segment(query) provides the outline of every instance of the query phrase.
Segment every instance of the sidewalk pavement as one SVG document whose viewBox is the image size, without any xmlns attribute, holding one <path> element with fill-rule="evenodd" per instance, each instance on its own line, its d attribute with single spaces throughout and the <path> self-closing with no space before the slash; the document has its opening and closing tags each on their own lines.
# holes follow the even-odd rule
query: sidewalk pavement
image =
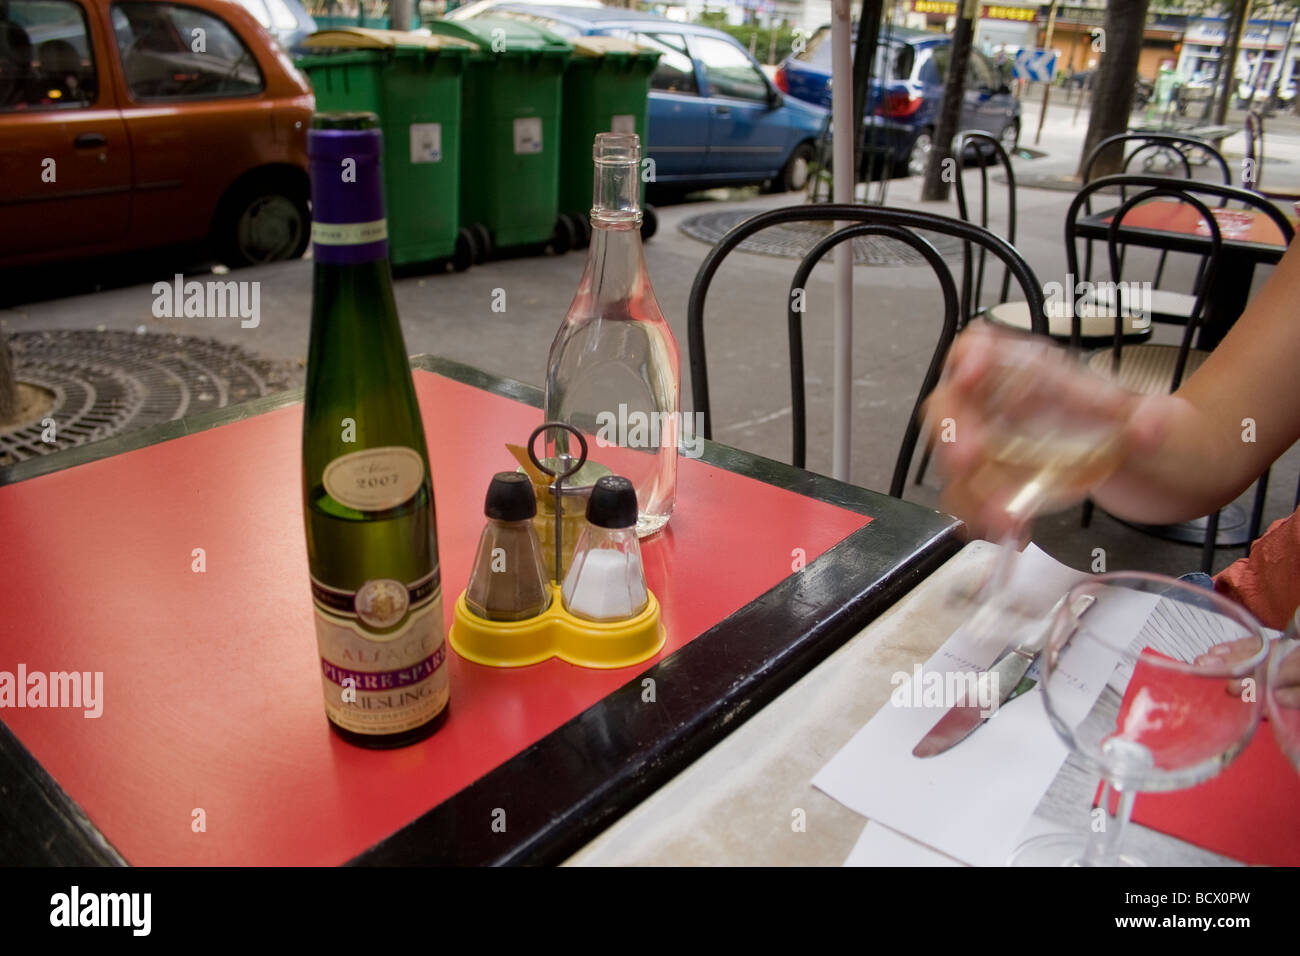
<svg viewBox="0 0 1300 956">
<path fill-rule="evenodd" d="M 398 280 L 394 288 L 409 353 L 432 352 L 533 384 L 542 384 L 548 347 L 568 307 L 586 261 L 583 251 L 563 255 L 499 260 L 456 273 Z M 796 261 L 736 252 L 725 262 L 715 280 L 706 315 L 715 439 L 789 462 L 791 434 L 784 302 Z M 875 489 L 887 489 L 904 426 L 939 331 L 940 294 L 927 266 L 855 268 L 855 309 L 852 482 Z M 311 262 L 305 259 L 242 271 L 237 278 L 261 283 L 261 320 L 257 328 L 242 328 L 238 319 L 160 319 L 152 316 L 152 281 L 171 279 L 170 271 L 139 284 L 0 309 L 0 322 L 7 331 L 53 328 L 142 329 L 208 336 L 241 345 L 268 358 L 305 361 L 310 313 Z M 661 305 L 675 333 L 681 353 L 683 409 L 691 408 L 685 313 L 691 282 L 709 247 L 680 233 L 678 224 L 701 211 L 740 206 L 756 209 L 801 202 L 802 196 L 760 196 L 752 189 L 711 194 L 701 200 L 660 208 L 659 234 L 646 244 L 646 262 Z M 1037 522 L 1036 540 L 1055 557 L 1078 568 L 1093 568 L 1101 548 L 1107 570 L 1135 568 L 1178 574 L 1198 566 L 1199 550 L 1146 537 L 1099 512 L 1089 530 L 1080 529 L 1078 507 Z M 808 285 L 805 338 L 809 415 L 809 469 L 830 473 L 832 322 L 832 265 L 823 264 Z M 1063 219 L 1068 193 L 1024 187 L 1018 191 L 1019 223 L 1016 243 L 1042 282 L 1064 276 Z M 1073 123 L 1073 104 L 1053 102 L 1038 148 L 1043 158 L 1016 160 L 1017 171 L 1073 172 L 1086 129 L 1086 111 Z M 1275 186 L 1300 184 L 1300 121 L 1279 120 L 1269 134 L 1268 153 Z M 1293 451 L 1275 469 L 1265 516 L 1269 520 L 1291 513 L 1300 455 Z M 955 202 L 921 203 L 919 178 L 890 182 L 887 203 L 955 215 Z M 938 478 L 931 474 L 924 487 L 908 486 L 906 498 L 928 506 L 938 506 Z M 1171 262 L 1164 285 L 1191 287 L 1192 264 Z M 1032 148 L 1038 106 L 1026 102 L 1022 142 Z M 1240 555 L 1240 549 L 1219 550 L 1216 570 Z M 995 200 L 993 228 L 1003 229 L 1003 212 Z M 1160 329 L 1156 338 L 1171 341 L 1176 329 Z M 1229 152 L 1238 148 L 1239 135 L 1224 141 Z"/>
</svg>

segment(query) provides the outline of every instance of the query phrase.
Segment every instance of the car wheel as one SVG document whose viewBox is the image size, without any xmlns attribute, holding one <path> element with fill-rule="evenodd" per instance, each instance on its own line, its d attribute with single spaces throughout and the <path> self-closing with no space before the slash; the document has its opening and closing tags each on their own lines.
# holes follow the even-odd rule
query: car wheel
<svg viewBox="0 0 1300 956">
<path fill-rule="evenodd" d="M 1020 131 L 1020 127 L 1018 122 L 1013 122 L 1005 126 L 1001 132 L 999 137 L 999 141 L 1002 147 L 1009 156 L 1013 156 L 1017 148 Z"/>
<path fill-rule="evenodd" d="M 778 181 L 774 186 L 781 191 L 790 192 L 802 191 L 807 185 L 810 174 L 810 165 L 814 152 L 812 144 L 805 142 L 796 146 L 783 168 Z"/>
<path fill-rule="evenodd" d="M 933 147 L 933 131 L 927 128 L 919 132 L 914 140 L 903 168 L 908 176 L 923 176 L 926 172 Z"/>
<path fill-rule="evenodd" d="M 287 177 L 266 176 L 235 185 L 222 201 L 214 221 L 213 244 L 218 259 L 229 268 L 239 268 L 302 257 L 310 240 L 310 216 L 305 183 L 297 184 Z"/>
</svg>

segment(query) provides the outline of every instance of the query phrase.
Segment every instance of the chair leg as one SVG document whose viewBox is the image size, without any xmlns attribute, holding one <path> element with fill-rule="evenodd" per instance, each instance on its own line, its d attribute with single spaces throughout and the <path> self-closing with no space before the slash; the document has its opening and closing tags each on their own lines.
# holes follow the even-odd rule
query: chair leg
<svg viewBox="0 0 1300 956">
<path fill-rule="evenodd" d="M 927 442 L 915 477 L 914 484 L 918 486 L 922 485 L 930 460 L 934 448 L 932 437 Z"/>
<path fill-rule="evenodd" d="M 1081 528 L 1089 528 L 1093 516 L 1094 508 L 1094 503 L 1090 497 L 1084 500 L 1082 507 Z"/>
<path fill-rule="evenodd" d="M 1211 574 L 1215 551 L 1220 512 L 1216 511 L 1207 521 L 1206 536 L 1203 544 L 1202 553 L 1201 570 L 1207 574 Z"/>
</svg>

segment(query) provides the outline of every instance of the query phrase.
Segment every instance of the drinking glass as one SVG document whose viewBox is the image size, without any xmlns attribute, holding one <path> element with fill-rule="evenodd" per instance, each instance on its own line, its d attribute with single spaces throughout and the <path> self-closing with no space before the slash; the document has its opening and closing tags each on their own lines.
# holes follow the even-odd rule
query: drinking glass
<svg viewBox="0 0 1300 956">
<path fill-rule="evenodd" d="M 1267 683 L 1267 699 L 1268 715 L 1277 744 L 1300 772 L 1300 610 L 1297 611 L 1283 637 L 1275 642 L 1271 653 Z"/>
<path fill-rule="evenodd" d="M 1137 792 L 1163 792 L 1192 787 L 1216 775 L 1246 747 L 1261 717 L 1269 644 L 1262 627 L 1246 610 L 1216 593 L 1161 575 L 1130 572 L 1098 575 L 1075 586 L 1054 614 L 1041 664 L 1043 702 L 1053 729 L 1088 770 L 1102 777 L 1101 794 L 1086 832 L 1047 835 L 1025 842 L 1012 859 L 1013 865 L 1133 866 L 1143 864 L 1121 848 Z M 1121 617 L 1145 613 L 1145 622 L 1133 641 L 1114 638 Z"/>
<path fill-rule="evenodd" d="M 989 573 L 973 587 L 957 596 L 975 605 L 971 627 L 992 633 L 1003 628 L 1012 600 L 1009 590 L 1022 542 L 1027 538 L 1035 516 L 1077 502 L 1112 473 L 1121 461 L 1124 420 L 1116 416 L 1113 404 L 1096 398 L 1107 393 L 1090 390 L 1090 380 L 1068 352 L 1033 339 L 1006 336 L 979 382 L 981 465 L 967 478 L 970 491 L 1002 513 L 1007 527 Z M 955 421 L 956 439 L 962 441 L 962 421 Z"/>
</svg>

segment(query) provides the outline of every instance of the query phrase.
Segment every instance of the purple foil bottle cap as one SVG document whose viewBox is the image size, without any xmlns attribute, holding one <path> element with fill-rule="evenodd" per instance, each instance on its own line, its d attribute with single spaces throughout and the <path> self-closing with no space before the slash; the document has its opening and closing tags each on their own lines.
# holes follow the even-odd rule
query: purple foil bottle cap
<svg viewBox="0 0 1300 956">
<path fill-rule="evenodd" d="M 383 197 L 382 137 L 375 114 L 360 112 L 316 114 L 308 134 L 308 151 L 311 181 L 313 222 L 312 228 L 313 258 L 323 264 L 359 264 L 387 257 L 387 233 Z"/>
</svg>

